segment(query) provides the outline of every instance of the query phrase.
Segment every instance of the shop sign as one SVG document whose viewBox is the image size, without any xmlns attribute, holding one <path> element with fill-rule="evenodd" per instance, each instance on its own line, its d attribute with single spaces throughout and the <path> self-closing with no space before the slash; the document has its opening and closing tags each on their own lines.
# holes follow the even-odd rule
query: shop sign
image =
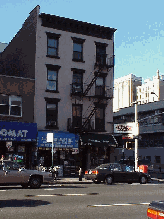
<svg viewBox="0 0 164 219">
<path fill-rule="evenodd" d="M 134 134 L 136 130 L 136 124 L 134 123 L 127 123 L 123 124 L 114 124 L 114 133 L 125 133 Z"/>
<path fill-rule="evenodd" d="M 37 135 L 37 124 L 35 123 L 31 123 L 13 122 L 0 122 L 0 141 L 22 141 L 22 142 L 26 141 L 30 142 L 31 141 L 36 141 Z"/>
<path fill-rule="evenodd" d="M 67 148 L 78 148 L 78 146 L 79 136 L 72 133 L 62 132 L 53 132 L 54 136 L 53 142 L 54 146 L 54 148 L 60 148 L 58 149 Z M 37 144 L 38 147 L 52 147 L 52 143 L 47 141 L 47 133 L 49 133 L 50 132 L 42 131 L 38 131 Z"/>
<path fill-rule="evenodd" d="M 128 135 L 124 135 L 123 134 L 122 139 L 133 139 L 133 135 L 131 134 L 126 134 Z"/>
</svg>

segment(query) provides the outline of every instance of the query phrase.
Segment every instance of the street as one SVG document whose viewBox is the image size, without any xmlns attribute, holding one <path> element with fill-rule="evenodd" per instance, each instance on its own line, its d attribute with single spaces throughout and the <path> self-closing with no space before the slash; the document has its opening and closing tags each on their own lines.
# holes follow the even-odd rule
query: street
<svg viewBox="0 0 164 219">
<path fill-rule="evenodd" d="M 6 187 L 4 186 L 0 187 L 1 200 L 0 205 L 0 217 L 5 219 L 36 218 L 55 218 L 60 219 L 79 218 L 83 219 L 92 218 L 109 218 L 113 219 L 118 218 L 125 219 L 137 219 L 146 218 L 147 205 L 153 200 L 163 200 L 164 190 L 164 184 L 156 184 L 150 183 L 145 185 L 135 184 L 114 184 L 109 186 L 102 184 L 69 184 L 44 185 L 39 189 L 23 189 L 19 186 Z"/>
</svg>

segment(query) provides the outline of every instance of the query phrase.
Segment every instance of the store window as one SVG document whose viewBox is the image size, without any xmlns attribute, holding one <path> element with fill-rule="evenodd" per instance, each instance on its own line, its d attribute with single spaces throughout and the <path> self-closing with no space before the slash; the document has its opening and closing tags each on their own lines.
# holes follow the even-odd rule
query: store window
<svg viewBox="0 0 164 219">
<path fill-rule="evenodd" d="M 18 96 L 11 95 L 11 96 L 3 94 L 0 94 L 0 113 L 1 115 L 18 116 L 22 116 L 22 98 Z"/>
</svg>

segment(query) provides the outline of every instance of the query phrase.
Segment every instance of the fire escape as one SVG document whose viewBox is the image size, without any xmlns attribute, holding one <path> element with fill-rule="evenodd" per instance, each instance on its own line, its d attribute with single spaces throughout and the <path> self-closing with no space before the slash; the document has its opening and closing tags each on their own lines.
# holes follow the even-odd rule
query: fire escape
<svg viewBox="0 0 164 219">
<path fill-rule="evenodd" d="M 67 130 L 71 132 L 81 133 L 89 131 L 94 131 L 94 128 L 92 127 L 91 120 L 95 113 L 99 105 L 99 104 L 104 103 L 104 99 L 106 101 L 113 98 L 112 89 L 107 86 L 104 85 L 103 90 L 104 91 L 97 94 L 96 93 L 94 89 L 94 95 L 89 95 L 89 94 L 93 89 L 97 79 L 103 74 L 108 74 L 108 73 L 114 65 L 114 55 L 108 58 L 106 54 L 105 55 L 101 55 L 96 57 L 96 62 L 94 66 L 94 69 L 89 76 L 83 86 L 75 89 L 73 88 L 73 84 L 71 84 L 71 96 L 79 96 L 82 100 L 85 96 L 86 99 L 88 97 L 90 101 L 90 104 L 85 113 L 83 114 L 82 123 L 79 127 L 73 127 L 71 122 L 71 118 L 68 119 L 67 124 Z M 96 103 L 95 101 L 96 98 Z"/>
</svg>

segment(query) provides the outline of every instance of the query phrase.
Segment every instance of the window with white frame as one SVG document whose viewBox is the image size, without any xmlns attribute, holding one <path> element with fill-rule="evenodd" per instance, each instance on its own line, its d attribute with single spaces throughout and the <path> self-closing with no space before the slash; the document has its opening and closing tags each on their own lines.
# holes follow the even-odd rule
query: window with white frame
<svg viewBox="0 0 164 219">
<path fill-rule="evenodd" d="M 22 98 L 19 96 L 11 95 L 11 96 L 3 94 L 0 94 L 0 113 L 1 115 L 18 116 L 22 116 Z"/>
</svg>

